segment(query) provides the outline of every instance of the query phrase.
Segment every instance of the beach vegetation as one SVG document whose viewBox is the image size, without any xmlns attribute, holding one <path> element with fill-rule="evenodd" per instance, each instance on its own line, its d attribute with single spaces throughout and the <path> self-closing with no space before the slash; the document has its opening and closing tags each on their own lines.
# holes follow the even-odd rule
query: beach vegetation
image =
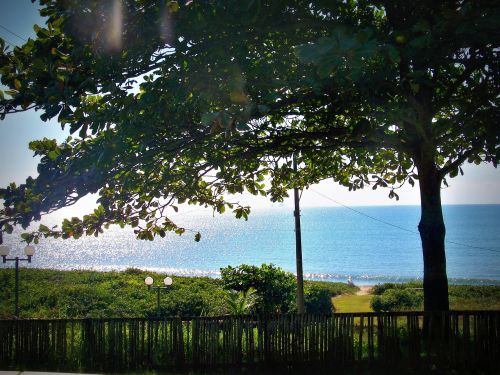
<svg viewBox="0 0 500 375">
<path fill-rule="evenodd" d="M 257 303 L 257 299 L 256 290 L 251 287 L 246 291 L 242 291 L 238 292 L 233 290 L 228 292 L 225 298 L 226 303 L 228 307 L 229 314 L 234 315 L 248 315 L 252 313 L 254 305 Z"/>
<path fill-rule="evenodd" d="M 371 291 L 373 297 L 370 304 L 374 311 L 423 310 L 423 300 L 422 296 L 423 290 L 421 282 L 416 281 L 405 283 L 387 283 L 375 285 Z M 500 310 L 500 286 L 488 285 L 449 285 L 449 292 L 450 308 L 453 310 Z"/>
<path fill-rule="evenodd" d="M 332 296 L 329 290 L 325 288 L 318 286 L 313 285 L 305 289 L 305 309 L 306 313 L 317 314 L 330 314 L 334 312 L 334 306 L 332 302 Z"/>
<path fill-rule="evenodd" d="M 397 289 L 388 289 L 379 295 L 374 296 L 371 301 L 371 306 L 374 312 L 395 311 L 405 311 L 420 310 L 423 302 L 423 293 L 408 289 L 395 288 Z"/>
<path fill-rule="evenodd" d="M 166 275 L 137 269 L 128 269 L 122 272 L 72 271 L 20 268 L 20 304 L 21 318 L 74 318 L 157 317 L 156 293 L 149 290 L 144 283 L 145 276 L 151 276 L 156 280 L 162 280 Z M 228 290 L 221 278 L 170 276 L 174 279 L 171 288 L 160 292 L 160 316 L 216 316 L 239 313 L 255 314 L 261 311 L 260 296 L 249 287 L 242 292 L 236 290 L 234 300 L 228 299 Z M 14 271 L 9 268 L 2 268 L 0 272 L 0 318 L 11 318 L 14 313 Z M 356 289 L 341 283 L 320 282 L 305 280 L 306 291 L 315 290 L 305 302 L 315 306 L 325 306 L 324 300 L 319 301 L 318 295 L 334 295 L 341 292 L 352 293 Z M 315 307 L 307 312 L 326 312 L 325 307 L 321 310 Z M 283 294 L 277 285 L 273 292 Z M 295 283 L 293 275 L 284 275 Z M 278 268 L 274 267 L 265 267 L 267 271 Z M 234 303 L 239 304 L 238 308 L 234 309 Z M 278 270 L 282 276 L 284 271 Z M 293 291 L 291 306 L 293 307 Z M 286 292 L 290 293 L 289 285 Z"/>
<path fill-rule="evenodd" d="M 21 268 L 20 273 L 20 304 L 21 318 L 37 318 L 134 317 L 157 317 L 156 294 L 145 287 L 144 278 L 148 275 L 159 281 L 166 276 L 147 271 L 136 272 L 64 271 Z M 191 277 L 173 276 L 174 281 L 170 289 L 161 291 L 160 312 L 162 316 L 185 316 L 222 315 L 228 312 L 225 300 L 225 292 L 221 286 L 220 280 L 204 277 Z M 0 274 L 0 283 L 4 286 L 0 291 L 0 317 L 11 317 L 14 312 L 14 276 L 11 269 L 1 269 Z"/>
<path fill-rule="evenodd" d="M 261 267 L 243 264 L 235 267 L 229 266 L 220 269 L 222 285 L 225 289 L 245 293 L 251 288 L 255 290 L 255 293 L 258 298 L 256 305 L 257 312 L 265 314 L 276 313 L 286 313 L 294 310 L 296 283 L 295 278 L 293 274 L 271 264 L 262 264 Z"/>
<path fill-rule="evenodd" d="M 371 294 L 376 295 L 381 295 L 385 292 L 389 290 L 398 289 L 398 290 L 403 289 L 413 288 L 418 289 L 422 289 L 422 283 L 418 281 L 414 281 L 416 282 L 398 283 L 387 283 L 377 284 L 372 287 L 370 291 Z"/>
</svg>

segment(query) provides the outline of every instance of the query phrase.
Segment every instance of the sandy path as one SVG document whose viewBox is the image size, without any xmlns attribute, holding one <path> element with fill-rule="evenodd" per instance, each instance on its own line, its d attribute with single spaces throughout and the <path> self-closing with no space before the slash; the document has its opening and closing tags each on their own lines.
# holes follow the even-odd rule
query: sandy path
<svg viewBox="0 0 500 375">
<path fill-rule="evenodd" d="M 363 285 L 358 287 L 361 289 L 357 292 L 356 291 L 356 295 L 365 295 L 369 294 L 373 287 L 373 285 Z"/>
</svg>

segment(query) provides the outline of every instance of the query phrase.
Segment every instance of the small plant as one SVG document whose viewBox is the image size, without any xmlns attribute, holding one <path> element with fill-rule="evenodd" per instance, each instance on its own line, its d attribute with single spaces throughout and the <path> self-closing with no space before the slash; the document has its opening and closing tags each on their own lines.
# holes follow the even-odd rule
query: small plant
<svg viewBox="0 0 500 375">
<path fill-rule="evenodd" d="M 228 308 L 230 315 L 246 315 L 252 312 L 252 310 L 257 301 L 257 292 L 254 288 L 250 287 L 247 291 L 242 291 L 238 292 L 233 290 L 228 292 L 225 298 Z"/>
</svg>

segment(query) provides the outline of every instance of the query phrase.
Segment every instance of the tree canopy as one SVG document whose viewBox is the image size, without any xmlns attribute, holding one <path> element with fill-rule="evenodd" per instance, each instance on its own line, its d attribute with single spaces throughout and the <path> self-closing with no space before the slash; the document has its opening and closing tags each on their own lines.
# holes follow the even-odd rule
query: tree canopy
<svg viewBox="0 0 500 375">
<path fill-rule="evenodd" d="M 441 209 L 440 188 L 447 178 L 459 175 L 463 163 L 497 162 L 500 158 L 499 91 L 500 11 L 496 1 L 422 1 L 411 3 L 401 0 L 304 1 L 300 0 L 182 1 L 120 0 L 107 2 L 40 0 L 42 15 L 48 18 L 46 27 L 34 26 L 38 37 L 10 51 L 0 39 L 0 69 L 2 83 L 11 88 L 0 95 L 0 116 L 33 108 L 41 111 L 41 119 L 57 118 L 61 126 L 70 128 L 73 137 L 61 144 L 48 139 L 31 142 L 30 148 L 42 158 L 38 168 L 39 176 L 1 190 L 5 208 L 0 212 L 0 230 L 9 231 L 14 223 L 25 226 L 45 213 L 71 204 L 88 193 L 99 192 L 99 207 L 87 216 L 64 221 L 61 229 L 43 227 L 25 237 L 29 242 L 43 235 L 79 238 L 82 234 L 98 234 L 108 224 L 135 226 L 138 238 L 151 239 L 170 230 L 184 232 L 168 216 L 182 202 L 211 206 L 220 213 L 231 208 L 237 217 L 248 217 L 249 208 L 227 199 L 228 195 L 247 191 L 281 201 L 290 187 L 306 187 L 329 177 L 352 189 L 390 187 L 390 197 L 397 198 L 397 186 L 419 183 L 423 212 L 419 227 L 423 244 L 425 304 L 427 310 L 448 309 L 444 244 L 445 230 Z M 300 170 L 294 174 L 291 158 L 295 153 Z"/>
</svg>

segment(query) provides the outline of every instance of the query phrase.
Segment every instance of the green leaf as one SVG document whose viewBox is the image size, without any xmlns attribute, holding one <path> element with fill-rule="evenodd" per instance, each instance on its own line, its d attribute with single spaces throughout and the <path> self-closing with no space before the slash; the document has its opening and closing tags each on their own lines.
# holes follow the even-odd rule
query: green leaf
<svg viewBox="0 0 500 375">
<path fill-rule="evenodd" d="M 40 224 L 39 227 L 39 231 L 42 232 L 48 232 L 51 230 L 48 227 L 42 224 Z"/>
<path fill-rule="evenodd" d="M 258 106 L 257 104 L 257 109 L 258 109 L 260 113 L 264 114 L 268 113 L 270 108 L 266 105 L 260 104 Z"/>
<path fill-rule="evenodd" d="M 51 151 L 46 155 L 48 156 L 50 160 L 55 160 L 59 155 L 59 153 L 58 152 L 54 150 L 55 151 Z"/>
<path fill-rule="evenodd" d="M 217 112 L 210 112 L 212 113 L 207 113 L 203 114 L 201 118 L 201 122 L 202 124 L 207 126 L 212 124 L 219 115 L 219 113 Z"/>
<path fill-rule="evenodd" d="M 387 45 L 386 48 L 387 53 L 389 58 L 392 63 L 399 63 L 401 59 L 398 51 L 395 47 L 391 45 Z"/>
<path fill-rule="evenodd" d="M 3 226 L 3 230 L 8 234 L 12 234 L 13 230 L 13 226 L 8 223 L 4 223 Z"/>
</svg>

